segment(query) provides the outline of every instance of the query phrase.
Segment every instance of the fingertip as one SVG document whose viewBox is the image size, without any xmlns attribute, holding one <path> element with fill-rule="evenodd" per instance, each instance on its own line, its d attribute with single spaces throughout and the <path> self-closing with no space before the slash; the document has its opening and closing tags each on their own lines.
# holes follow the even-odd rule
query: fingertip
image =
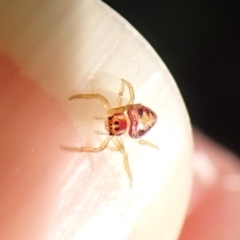
<svg viewBox="0 0 240 240">
<path fill-rule="evenodd" d="M 196 145 L 198 166 L 195 169 L 195 183 L 193 191 L 191 207 L 180 238 L 182 240 L 194 239 L 199 240 L 203 239 L 208 240 L 217 239 L 221 240 L 230 239 L 237 239 L 240 234 L 239 228 L 236 223 L 240 221 L 240 211 L 239 207 L 240 197 L 240 171 L 239 158 L 232 153 L 230 151 L 211 140 L 198 131 L 195 131 L 195 141 Z"/>
<path fill-rule="evenodd" d="M 16 162 L 23 164 L 19 173 L 11 175 L 13 168 L 8 173 L 12 180 L 11 191 L 4 195 L 5 217 L 11 209 L 7 199 L 17 199 L 15 194 L 20 193 L 22 198 L 8 217 L 8 229 L 2 234 L 9 235 L 15 240 L 20 228 L 23 240 L 32 239 L 40 234 L 44 240 L 50 235 L 52 239 L 67 238 L 67 234 L 84 239 L 104 238 L 115 239 L 131 238 L 136 239 L 175 239 L 180 229 L 186 213 L 191 185 L 191 165 L 192 143 L 190 123 L 181 97 L 168 70 L 146 41 L 121 17 L 101 2 L 89 1 L 76 1 L 70 4 L 65 12 L 66 2 L 59 1 L 57 11 L 52 8 L 56 4 L 43 5 L 47 12 L 40 8 L 34 9 L 37 13 L 27 27 L 9 36 L 19 41 L 8 40 L 5 47 L 15 63 L 20 66 L 20 70 L 14 73 L 20 78 L 27 78 L 30 88 L 11 75 L 12 87 L 19 95 L 10 95 L 4 100 L 9 100 L 26 98 L 20 109 L 8 107 L 15 114 L 18 110 L 19 116 L 5 118 L 5 123 L 11 124 L 12 132 L 6 132 L 9 138 L 7 150 L 9 159 L 12 157 L 11 146 L 18 146 L 14 150 Z M 93 130 L 103 127 L 103 123 L 92 123 L 91 115 L 105 113 L 103 108 L 99 103 L 82 100 L 68 103 L 67 99 L 75 92 L 100 92 L 110 100 L 115 102 L 120 80 L 122 77 L 130 80 L 136 92 L 136 102 L 142 102 L 155 110 L 158 115 L 158 122 L 147 136 L 160 147 L 160 151 L 140 147 L 128 138 L 124 140 L 129 157 L 134 181 L 132 190 L 129 189 L 129 181 L 124 170 L 122 155 L 115 152 L 85 153 L 62 151 L 59 146 L 66 144 L 70 146 L 97 145 L 102 142 L 101 136 L 93 137 Z M 26 22 L 34 4 L 26 7 L 26 12 L 22 16 Z M 132 61 L 134 60 L 139 66 L 140 72 L 136 76 Z M 59 22 L 56 14 L 60 14 L 64 20 Z M 18 223 L 10 222 L 18 215 Z M 18 188 L 18 193 L 14 192 L 13 184 Z M 28 223 L 31 223 L 31 232 L 29 232 Z M 45 25 L 48 18 L 50 23 Z M 21 149 L 24 143 L 26 148 Z M 161 222 L 161 228 L 157 223 Z M 35 31 L 41 29 L 45 31 Z"/>
</svg>

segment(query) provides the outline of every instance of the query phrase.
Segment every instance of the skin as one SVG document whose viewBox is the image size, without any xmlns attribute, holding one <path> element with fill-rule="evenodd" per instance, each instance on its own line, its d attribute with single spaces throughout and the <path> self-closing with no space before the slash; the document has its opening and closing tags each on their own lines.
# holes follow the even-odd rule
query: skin
<svg viewBox="0 0 240 240">
<path fill-rule="evenodd" d="M 0 196 L 1 200 L 0 213 L 0 239 L 8 240 L 77 239 L 157 239 L 172 240 L 177 239 L 184 224 L 181 239 L 239 239 L 239 231 L 235 223 L 239 221 L 239 193 L 236 182 L 231 186 L 231 180 L 238 179 L 239 169 L 235 156 L 210 141 L 197 132 L 195 139 L 197 150 L 194 155 L 194 168 L 192 168 L 193 142 L 189 120 L 183 101 L 169 72 L 151 48 L 134 29 L 117 14 L 100 2 L 91 0 L 85 1 L 38 1 L 21 0 L 12 5 L 9 1 L 2 0 L 0 11 L 0 98 L 1 102 L 0 111 L 1 136 L 0 141 Z M 159 150 L 140 145 L 127 137 L 123 139 L 125 148 L 128 154 L 133 177 L 133 185 L 131 190 L 121 154 L 107 150 L 97 154 L 68 152 L 61 149 L 59 145 L 80 146 L 99 146 L 103 136 L 94 134 L 94 130 L 103 131 L 104 122 L 94 120 L 92 116 L 104 116 L 106 110 L 96 101 L 79 100 L 67 101 L 70 96 L 81 93 L 102 93 L 113 105 L 117 105 L 117 95 L 121 89 L 120 78 L 128 79 L 134 87 L 136 102 L 150 107 L 158 115 L 158 122 L 146 136 L 147 140 L 159 146 Z M 129 96 L 124 91 L 123 102 L 127 102 Z M 194 190 L 191 195 L 192 178 L 194 174 Z M 231 173 L 230 178 L 220 178 Z M 210 156 L 206 165 L 206 155 Z M 219 209 L 225 210 L 219 215 Z M 192 200 L 189 208 L 190 195 Z"/>
<path fill-rule="evenodd" d="M 1 15 L 3 19 L 2 34 L 0 42 L 1 90 L 1 126 L 4 126 L 1 133 L 0 154 L 2 159 L 0 168 L 1 224 L 0 239 L 86 239 L 176 239 L 181 229 L 189 201 L 192 176 L 191 160 L 192 150 L 192 139 L 189 121 L 184 105 L 171 76 L 162 62 L 145 41 L 122 19 L 110 9 L 98 1 L 76 1 L 72 4 L 67 1 L 51 2 L 23 1 L 18 3 L 23 7 L 4 1 Z M 122 155 L 118 152 L 107 150 L 100 153 L 82 153 L 65 151 L 59 146 L 99 146 L 104 136 L 94 135 L 93 130 L 104 130 L 104 122 L 92 119 L 95 115 L 104 116 L 106 111 L 100 102 L 91 100 L 80 100 L 68 101 L 69 97 L 81 93 L 100 93 L 106 97 L 113 106 L 117 104 L 117 98 L 121 83 L 120 78 L 128 79 L 134 87 L 136 103 L 140 102 L 152 108 L 159 116 L 158 122 L 145 138 L 159 146 L 161 150 L 156 150 L 139 144 L 127 137 L 123 138 L 133 176 L 132 190 L 129 186 L 129 180 L 125 170 Z M 129 100 L 128 92 L 124 92 L 123 103 Z M 174 200 L 178 198 L 178 206 Z"/>
<path fill-rule="evenodd" d="M 194 169 L 195 178 L 191 203 L 189 207 L 189 212 L 181 234 L 180 240 L 188 240 L 192 239 L 201 240 L 210 240 L 214 239 L 223 240 L 229 239 L 234 240 L 238 240 L 240 237 L 240 230 L 239 226 L 240 216 L 240 166 L 238 157 L 222 146 L 209 139 L 197 130 L 194 135 L 195 146 Z"/>
<path fill-rule="evenodd" d="M 34 1 L 20 0 L 17 5 L 5 0 L 1 2 L 0 75 L 0 97 L 2 103 L 0 113 L 1 134 L 0 143 L 0 194 L 1 198 L 0 215 L 0 239 L 6 240 L 87 239 L 139 239 L 176 239 L 180 232 L 185 217 L 190 196 L 192 177 L 192 135 L 188 116 L 181 97 L 169 72 L 163 63 L 143 38 L 124 20 L 101 2 L 92 0 L 82 1 Z M 144 139 L 159 146 L 159 150 L 138 144 L 126 135 L 123 139 L 125 149 L 128 154 L 133 180 L 131 190 L 121 154 L 115 151 L 105 150 L 99 153 L 84 153 L 64 151 L 60 145 L 98 147 L 102 141 L 104 136 L 94 134 L 95 130 L 104 132 L 104 121 L 92 119 L 96 116 L 104 116 L 106 110 L 99 101 L 80 99 L 69 101 L 69 97 L 78 94 L 101 93 L 113 106 L 117 106 L 117 97 L 121 87 L 121 78 L 129 80 L 135 89 L 135 102 L 149 106 L 158 116 L 158 121 Z M 129 100 L 128 91 L 123 92 L 123 104 Z"/>
</svg>

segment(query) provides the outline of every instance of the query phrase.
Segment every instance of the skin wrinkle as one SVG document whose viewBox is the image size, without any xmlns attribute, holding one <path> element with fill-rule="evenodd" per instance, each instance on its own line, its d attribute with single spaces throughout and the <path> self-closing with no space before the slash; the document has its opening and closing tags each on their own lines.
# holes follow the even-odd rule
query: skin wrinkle
<svg viewBox="0 0 240 240">
<path fill-rule="evenodd" d="M 117 48 L 120 42 L 121 38 L 123 38 L 125 34 L 126 33 L 121 33 L 123 34 L 119 34 L 119 38 L 118 36 L 115 41 L 111 46 L 104 54 L 101 59 L 99 59 L 95 66 L 88 77 L 86 78 L 90 81 L 93 77 L 94 79 L 94 77 L 101 68 L 101 67 L 114 52 Z"/>
</svg>

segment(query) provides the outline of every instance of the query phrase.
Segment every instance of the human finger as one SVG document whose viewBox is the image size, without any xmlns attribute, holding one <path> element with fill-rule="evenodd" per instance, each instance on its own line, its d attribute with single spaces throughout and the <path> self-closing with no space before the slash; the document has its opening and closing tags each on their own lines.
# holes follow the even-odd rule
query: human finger
<svg viewBox="0 0 240 240">
<path fill-rule="evenodd" d="M 1 99 L 5 104 L 1 110 L 1 125 L 4 126 L 1 136 L 1 155 L 3 160 L 1 164 L 1 227 L 1 238 L 6 239 L 95 239 L 176 239 L 185 215 L 191 187 L 191 159 L 192 147 L 191 130 L 188 117 L 180 95 L 172 78 L 165 66 L 145 40 L 122 18 L 101 2 L 92 0 L 75 2 L 57 1 L 40 2 L 21 0 L 18 6 L 4 0 L 1 15 L 3 19 L 1 46 Z M 93 131 L 102 128 L 103 123 L 92 120 L 92 116 L 105 114 L 104 108 L 96 101 L 67 101 L 70 96 L 80 93 L 99 92 L 112 102 L 116 99 L 121 78 L 128 79 L 134 87 L 136 95 L 136 101 L 152 108 L 158 116 L 158 122 L 146 136 L 148 140 L 159 146 L 161 150 L 148 149 L 124 137 L 124 144 L 129 157 L 129 161 L 133 177 L 133 188 L 129 189 L 129 182 L 123 166 L 121 154 L 107 150 L 98 154 L 70 152 L 61 150 L 59 145 L 81 146 L 86 144 L 90 146 L 97 145 L 101 142 L 101 135 L 94 138 Z"/>
</svg>

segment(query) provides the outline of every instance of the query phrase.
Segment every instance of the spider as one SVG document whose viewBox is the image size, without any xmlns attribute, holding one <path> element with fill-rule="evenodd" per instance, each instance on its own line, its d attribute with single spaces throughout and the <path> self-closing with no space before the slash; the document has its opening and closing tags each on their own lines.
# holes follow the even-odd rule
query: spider
<svg viewBox="0 0 240 240">
<path fill-rule="evenodd" d="M 106 137 L 103 141 L 99 147 L 74 147 L 62 146 L 60 147 L 68 151 L 89 152 L 99 152 L 107 148 L 114 151 L 118 151 L 122 153 L 124 162 L 125 169 L 127 173 L 130 183 L 130 187 L 132 187 L 132 175 L 129 164 L 128 159 L 128 155 L 125 150 L 123 141 L 121 135 L 126 133 L 128 129 L 129 136 L 134 139 L 141 144 L 150 146 L 158 149 L 158 147 L 150 142 L 140 139 L 144 135 L 151 129 L 157 120 L 156 114 L 149 108 L 141 104 L 135 104 L 134 102 L 135 98 L 134 94 L 134 90 L 132 86 L 127 80 L 121 79 L 121 84 L 117 99 L 117 107 L 112 108 L 109 103 L 107 99 L 102 95 L 97 93 L 91 94 L 77 94 L 70 97 L 69 100 L 78 99 L 76 98 L 85 99 L 98 99 L 103 105 L 106 109 L 106 117 L 96 116 L 95 119 L 100 120 L 105 120 L 105 128 L 107 132 L 94 131 L 94 133 L 102 135 L 106 135 Z M 126 105 L 122 105 L 122 101 L 124 89 L 125 84 L 127 87 L 129 92 L 130 98 Z M 108 145 L 111 141 L 115 145 L 113 146 Z"/>
</svg>

